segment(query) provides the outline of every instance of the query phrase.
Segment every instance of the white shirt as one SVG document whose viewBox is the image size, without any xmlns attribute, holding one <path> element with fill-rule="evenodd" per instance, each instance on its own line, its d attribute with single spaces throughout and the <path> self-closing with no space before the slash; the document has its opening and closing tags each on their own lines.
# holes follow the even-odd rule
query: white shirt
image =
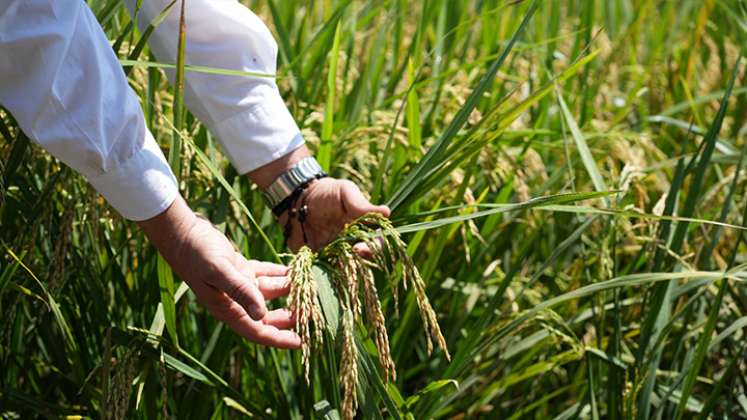
<svg viewBox="0 0 747 420">
<path fill-rule="evenodd" d="M 161 151 L 148 129 L 137 97 L 129 86 L 120 64 L 94 15 L 83 0 L 0 0 L 0 104 L 12 114 L 26 134 L 59 159 L 85 176 L 121 215 L 131 220 L 146 220 L 164 211 L 178 195 L 177 183 Z M 304 143 L 300 132 L 285 105 L 272 78 L 220 75 L 186 71 L 185 76 L 185 104 L 219 140 L 232 163 L 240 173 L 245 173 L 281 157 Z M 276 73 L 277 46 L 269 30 L 255 14 L 234 0 L 189 0 L 186 4 L 186 64 L 269 74 Z M 165 63 L 176 63 L 180 6 L 179 1 L 151 36 L 148 44 L 158 60 Z M 166 8 L 170 0 L 142 0 L 142 8 L 133 14 L 136 0 L 127 0 L 127 5 L 142 31 Z M 166 73 L 171 80 L 174 71 Z"/>
</svg>

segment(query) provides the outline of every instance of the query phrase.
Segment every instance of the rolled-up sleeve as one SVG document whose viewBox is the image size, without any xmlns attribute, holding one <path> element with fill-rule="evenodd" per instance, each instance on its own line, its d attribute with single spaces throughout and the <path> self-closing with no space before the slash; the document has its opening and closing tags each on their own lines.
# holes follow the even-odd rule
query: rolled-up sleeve
<svg viewBox="0 0 747 420">
<path fill-rule="evenodd" d="M 189 71 L 185 73 L 185 103 L 192 113 L 201 120 L 218 139 L 235 168 L 241 173 L 245 173 L 274 160 L 301 146 L 304 142 L 297 125 L 288 110 L 279 92 L 274 78 L 228 75 Z M 186 42 L 185 47 L 185 63 L 191 65 L 275 75 L 276 71 L 277 46 L 268 28 L 254 13 L 234 0 L 189 0 L 185 5 Z M 177 1 L 150 36 L 149 45 L 158 61 L 175 64 L 177 55 L 181 1 Z M 127 6 L 142 31 L 173 2 L 167 0 L 143 0 L 140 8 L 136 10 L 136 0 L 127 0 Z M 167 71 L 168 76 L 173 82 L 173 71 Z"/>
<path fill-rule="evenodd" d="M 23 131 L 53 155 L 86 177 L 89 181 L 123 217 L 134 220 L 146 220 L 164 211 L 178 195 L 177 183 L 160 149 L 148 130 L 136 96 L 129 86 L 121 67 L 96 19 L 84 1 L 32 0 L 0 1 L 0 102 L 14 117 Z"/>
</svg>

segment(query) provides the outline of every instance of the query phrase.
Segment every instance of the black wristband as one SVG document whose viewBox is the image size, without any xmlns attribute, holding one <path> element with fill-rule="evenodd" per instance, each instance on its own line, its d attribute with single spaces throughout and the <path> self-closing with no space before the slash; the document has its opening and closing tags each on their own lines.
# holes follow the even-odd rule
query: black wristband
<svg viewBox="0 0 747 420">
<path fill-rule="evenodd" d="M 303 192 L 308 186 L 313 181 L 327 177 L 327 173 L 319 173 L 313 178 L 307 181 L 300 185 L 294 190 L 292 194 L 285 198 L 272 209 L 273 214 L 279 216 L 290 208 L 298 199 Z"/>
</svg>

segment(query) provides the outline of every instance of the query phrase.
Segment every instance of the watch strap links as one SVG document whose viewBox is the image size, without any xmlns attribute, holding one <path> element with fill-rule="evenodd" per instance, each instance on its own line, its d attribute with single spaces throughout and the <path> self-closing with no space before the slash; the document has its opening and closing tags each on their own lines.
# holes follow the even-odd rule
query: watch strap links
<svg viewBox="0 0 747 420">
<path fill-rule="evenodd" d="M 328 176 L 313 157 L 306 157 L 297 163 L 287 171 L 282 174 L 268 187 L 263 192 L 263 196 L 268 206 L 272 208 L 275 214 L 281 214 L 288 206 L 280 206 L 284 202 L 289 200 L 293 195 L 298 194 L 313 180 L 322 178 Z"/>
</svg>

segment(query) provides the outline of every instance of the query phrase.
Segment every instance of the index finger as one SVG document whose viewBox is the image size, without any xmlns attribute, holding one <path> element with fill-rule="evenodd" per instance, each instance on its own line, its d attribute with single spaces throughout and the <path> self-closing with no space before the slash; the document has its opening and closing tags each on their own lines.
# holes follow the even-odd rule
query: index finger
<svg viewBox="0 0 747 420">
<path fill-rule="evenodd" d="M 257 277 L 264 276 L 282 276 L 286 275 L 288 271 L 288 267 L 284 265 L 269 262 L 252 260 L 253 261 L 249 261 Z"/>
<path fill-rule="evenodd" d="M 226 324 L 237 334 L 255 343 L 285 349 L 293 349 L 300 348 L 301 340 L 299 336 L 291 330 L 278 328 L 278 326 L 292 328 L 292 314 L 285 311 L 279 310 L 268 312 L 266 316 L 259 321 L 253 320 L 240 305 L 223 292 L 205 284 L 197 283 L 192 288 L 201 304 L 218 320 Z"/>
<path fill-rule="evenodd" d="M 289 280 L 286 276 L 262 276 L 257 278 L 258 287 L 266 299 L 274 299 L 279 297 L 288 295 L 291 287 Z"/>
<path fill-rule="evenodd" d="M 227 320 L 227 324 L 236 332 L 240 335 L 258 344 L 284 349 L 297 349 L 301 347 L 301 339 L 294 331 L 290 330 L 280 329 L 272 325 L 266 324 L 261 321 L 255 321 L 247 316 Z"/>
</svg>

